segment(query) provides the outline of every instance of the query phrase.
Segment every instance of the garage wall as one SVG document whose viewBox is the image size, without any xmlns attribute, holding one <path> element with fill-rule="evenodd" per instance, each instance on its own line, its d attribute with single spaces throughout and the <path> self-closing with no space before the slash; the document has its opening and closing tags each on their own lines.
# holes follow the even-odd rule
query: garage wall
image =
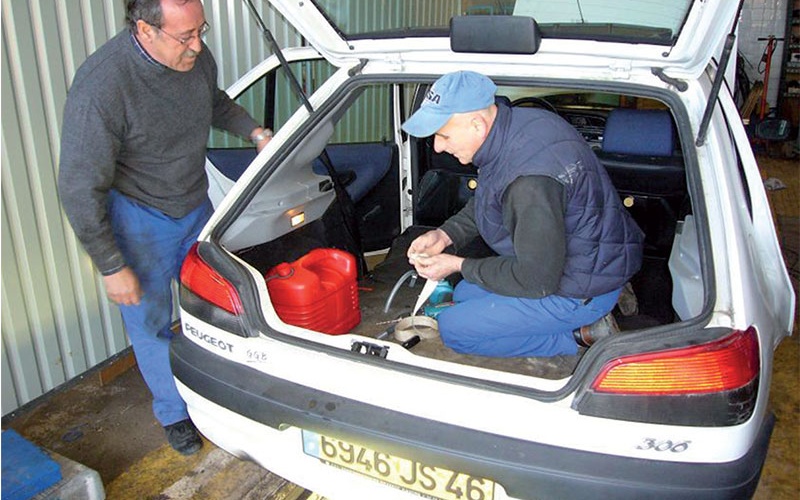
<svg viewBox="0 0 800 500">
<path fill-rule="evenodd" d="M 128 344 L 117 308 L 106 300 L 102 284 L 60 209 L 56 185 L 62 111 L 71 78 L 84 59 L 124 26 L 125 0 L 2 0 L 2 63 L 0 81 L 2 88 L 2 137 L 0 158 L 2 198 L 0 227 L 2 251 L 2 356 L 0 360 L 3 416 L 123 350 Z M 219 64 L 221 88 L 230 85 L 251 66 L 270 54 L 242 0 L 204 0 L 207 18 L 212 27 L 206 39 Z M 272 9 L 254 0 L 280 45 L 300 45 L 301 39 Z"/>
</svg>

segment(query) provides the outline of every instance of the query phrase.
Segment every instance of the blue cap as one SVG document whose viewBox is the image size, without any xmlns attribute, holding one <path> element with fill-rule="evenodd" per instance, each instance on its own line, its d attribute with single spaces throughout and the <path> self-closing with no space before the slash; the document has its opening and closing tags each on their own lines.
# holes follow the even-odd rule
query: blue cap
<svg viewBox="0 0 800 500">
<path fill-rule="evenodd" d="M 426 137 L 435 133 L 446 124 L 453 114 L 470 112 L 486 108 L 493 104 L 496 90 L 496 85 L 487 77 L 476 72 L 468 71 L 459 71 L 446 74 L 439 78 L 429 90 L 421 106 L 402 126 L 403 130 L 415 137 Z"/>
</svg>

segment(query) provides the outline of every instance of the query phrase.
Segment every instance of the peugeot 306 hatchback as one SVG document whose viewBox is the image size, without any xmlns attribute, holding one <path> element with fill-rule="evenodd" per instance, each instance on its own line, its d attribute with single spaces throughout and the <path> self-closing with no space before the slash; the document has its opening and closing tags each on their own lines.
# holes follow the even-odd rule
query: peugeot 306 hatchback
<svg viewBox="0 0 800 500">
<path fill-rule="evenodd" d="M 724 72 L 735 44 L 737 1 L 545 1 L 389 0 L 377 3 L 336 0 L 269 0 L 311 46 L 283 49 L 253 69 L 228 92 L 277 133 L 261 154 L 229 137 L 213 136 L 207 163 L 215 212 L 183 266 L 180 302 L 183 333 L 172 342 L 171 361 L 178 387 L 199 430 L 215 444 L 326 497 L 340 499 L 438 498 L 442 499 L 649 498 L 744 498 L 756 489 L 774 421 L 767 407 L 774 349 L 793 327 L 795 299 L 783 262 L 762 181 Z M 456 354 L 434 337 L 403 343 L 391 333 L 398 320 L 410 315 L 425 281 L 415 276 L 405 254 L 411 239 L 457 212 L 470 199 L 479 179 L 475 168 L 433 151 L 432 138 L 411 138 L 400 129 L 438 76 L 459 69 L 487 74 L 498 86 L 497 98 L 512 106 L 541 107 L 560 115 L 582 135 L 604 165 L 623 202 L 645 234 L 644 264 L 630 282 L 632 293 L 613 310 L 622 331 L 570 356 L 504 359 Z M 487 250 L 477 243 L 465 255 L 482 255 Z M 421 309 L 433 317 L 436 303 Z"/>
</svg>

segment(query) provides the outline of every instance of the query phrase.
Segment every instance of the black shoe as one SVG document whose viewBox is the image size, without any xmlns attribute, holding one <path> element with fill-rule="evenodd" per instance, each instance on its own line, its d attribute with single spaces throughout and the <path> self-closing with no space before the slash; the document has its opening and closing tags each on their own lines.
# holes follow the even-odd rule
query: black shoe
<svg viewBox="0 0 800 500">
<path fill-rule="evenodd" d="M 583 347 L 588 347 L 603 338 L 619 332 L 620 330 L 612 313 L 609 313 L 592 324 L 584 326 L 573 331 L 573 335 L 577 344 Z"/>
<path fill-rule="evenodd" d="M 191 455 L 199 451 L 202 447 L 202 440 L 196 428 L 189 418 L 176 423 L 168 425 L 164 427 L 168 441 L 172 448 L 183 455 Z"/>
</svg>

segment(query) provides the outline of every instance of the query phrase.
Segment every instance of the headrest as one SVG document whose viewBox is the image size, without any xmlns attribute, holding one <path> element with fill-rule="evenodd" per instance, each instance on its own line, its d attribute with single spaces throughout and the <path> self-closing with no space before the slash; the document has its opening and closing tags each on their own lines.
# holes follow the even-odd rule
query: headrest
<svg viewBox="0 0 800 500">
<path fill-rule="evenodd" d="M 602 151 L 608 153 L 648 156 L 658 156 L 667 157 L 673 155 L 675 144 L 672 118 L 669 112 L 665 110 L 649 110 L 627 109 L 618 108 L 610 112 L 606 121 L 603 139 Z"/>
</svg>

